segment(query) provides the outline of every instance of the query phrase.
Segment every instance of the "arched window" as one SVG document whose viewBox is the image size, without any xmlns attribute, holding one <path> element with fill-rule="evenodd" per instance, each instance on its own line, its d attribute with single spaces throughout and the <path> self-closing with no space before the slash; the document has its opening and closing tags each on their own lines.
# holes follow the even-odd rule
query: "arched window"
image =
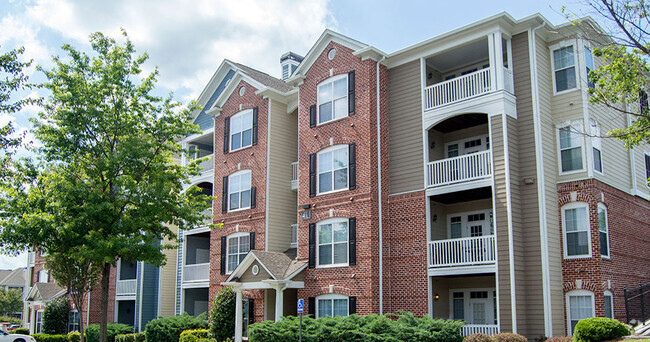
<svg viewBox="0 0 650 342">
<path fill-rule="evenodd" d="M 606 206 L 602 203 L 598 203 L 598 223 L 600 242 L 600 252 L 601 256 L 609 258 L 610 256 L 610 249 L 609 240 L 608 225 L 607 210 Z"/>
<path fill-rule="evenodd" d="M 228 178 L 228 211 L 246 209 L 251 207 L 251 170 L 243 170 L 231 174 Z"/>
<path fill-rule="evenodd" d="M 319 152 L 317 156 L 318 160 L 317 161 L 318 169 L 317 174 L 318 190 L 318 194 L 326 193 L 348 189 L 349 169 L 349 145 L 337 145 L 325 149 Z"/>
<path fill-rule="evenodd" d="M 227 269 L 227 273 L 229 274 L 234 271 L 239 264 L 245 257 L 250 250 L 250 237 L 251 233 L 240 232 L 240 233 L 231 234 L 227 238 L 227 245 L 226 249 L 227 253 L 227 263 L 226 261 Z"/>
<path fill-rule="evenodd" d="M 322 82 L 318 85 L 317 97 L 318 107 L 318 125 L 348 116 L 349 111 L 348 102 L 348 74 L 337 75 Z"/>
<path fill-rule="evenodd" d="M 236 114 L 230 117 L 230 152 L 235 151 L 252 145 L 253 141 L 253 109 L 247 109 Z"/>
<path fill-rule="evenodd" d="M 574 290 L 566 294 L 567 321 L 568 335 L 572 335 L 576 324 L 583 319 L 593 317 L 595 316 L 594 295 L 592 292 L 585 290 Z"/>
<path fill-rule="evenodd" d="M 613 294 L 611 291 L 607 290 L 605 291 L 604 292 L 604 311 L 605 317 L 612 318 L 614 318 L 613 311 Z"/>
</svg>

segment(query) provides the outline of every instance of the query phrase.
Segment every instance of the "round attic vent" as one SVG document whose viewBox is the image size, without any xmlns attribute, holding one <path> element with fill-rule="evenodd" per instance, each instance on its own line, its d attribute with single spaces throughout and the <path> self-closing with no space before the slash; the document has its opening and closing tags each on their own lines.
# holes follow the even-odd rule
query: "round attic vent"
<svg viewBox="0 0 650 342">
<path fill-rule="evenodd" d="M 252 274 L 256 276 L 257 275 L 259 274 L 259 266 L 257 265 L 253 265 L 253 267 L 251 269 Z"/>
<path fill-rule="evenodd" d="M 337 49 L 333 48 L 329 50 L 328 55 L 327 55 L 329 60 L 333 60 L 335 56 L 337 51 L 335 50 Z"/>
<path fill-rule="evenodd" d="M 243 86 L 241 87 L 240 87 L 239 91 L 239 95 L 242 96 L 245 94 L 245 87 Z"/>
</svg>

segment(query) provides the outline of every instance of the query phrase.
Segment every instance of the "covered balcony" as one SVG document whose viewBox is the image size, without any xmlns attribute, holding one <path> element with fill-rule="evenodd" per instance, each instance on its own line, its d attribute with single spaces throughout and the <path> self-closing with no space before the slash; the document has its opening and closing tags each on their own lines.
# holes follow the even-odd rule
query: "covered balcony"
<svg viewBox="0 0 650 342">
<path fill-rule="evenodd" d="M 182 274 L 182 280 L 185 285 L 185 283 L 208 282 L 209 280 L 209 266 L 210 236 L 210 232 L 201 232 L 203 233 L 190 234 L 184 235 L 184 253 L 185 251 Z"/>
<path fill-rule="evenodd" d="M 428 130 L 427 148 L 428 152 L 428 161 L 425 172 L 428 187 L 439 187 L 491 179 L 492 173 L 492 158 L 490 146 L 488 123 L 488 118 L 486 114 L 472 113 L 451 117 L 437 124 Z M 483 186 L 482 182 L 477 182 L 477 185 Z"/>
<path fill-rule="evenodd" d="M 195 193 L 198 195 L 202 195 L 213 196 L 213 184 L 210 182 L 203 182 L 196 185 L 200 188 L 200 193 Z M 212 200 L 208 201 L 209 207 L 203 212 L 207 217 L 205 221 L 199 225 L 199 227 L 203 226 L 207 226 L 208 224 L 212 223 L 213 213 L 213 204 Z"/>
<path fill-rule="evenodd" d="M 137 270 L 137 263 L 127 260 L 120 259 L 118 262 L 117 273 L 116 292 L 116 296 L 136 296 Z"/>
<path fill-rule="evenodd" d="M 455 275 L 494 272 L 496 263 L 496 246 L 491 195 L 491 188 L 483 186 L 483 188 L 468 190 L 429 197 L 431 226 L 430 239 L 428 245 L 429 275 Z"/>
<path fill-rule="evenodd" d="M 492 33 L 480 39 L 448 49 L 426 58 L 426 69 L 424 77 L 426 86 L 423 92 L 424 110 L 427 111 L 467 100 L 498 91 L 503 90 L 514 94 L 512 71 L 510 60 L 510 41 L 502 37 L 500 33 Z"/>
<path fill-rule="evenodd" d="M 196 178 L 202 178 L 207 177 L 213 173 L 215 160 L 214 161 L 213 139 L 213 132 L 211 131 L 204 134 L 192 136 L 183 141 L 183 145 L 190 153 L 183 156 L 183 165 L 186 165 L 190 162 L 199 158 L 209 157 L 209 159 L 200 163 L 199 165 L 202 169 L 200 175 L 193 177 Z"/>
</svg>

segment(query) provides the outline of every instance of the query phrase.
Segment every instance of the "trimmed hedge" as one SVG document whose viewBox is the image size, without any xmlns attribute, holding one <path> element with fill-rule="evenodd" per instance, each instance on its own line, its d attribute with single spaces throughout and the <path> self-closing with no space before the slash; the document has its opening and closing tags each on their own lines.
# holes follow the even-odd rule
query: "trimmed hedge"
<svg viewBox="0 0 650 342">
<path fill-rule="evenodd" d="M 555 337 L 549 338 L 545 341 L 548 342 L 571 342 L 573 341 L 572 337 L 568 336 L 564 336 L 562 337 Z"/>
<path fill-rule="evenodd" d="M 123 334 L 115 336 L 115 342 L 146 342 L 146 336 L 145 332 L 141 332 L 139 333 Z"/>
<path fill-rule="evenodd" d="M 480 333 L 476 333 L 465 337 L 462 342 L 493 342 L 493 339 L 488 335 Z"/>
<path fill-rule="evenodd" d="M 196 342 L 201 339 L 208 339 L 212 336 L 210 336 L 210 331 L 207 329 L 196 329 L 192 330 L 188 330 L 184 331 L 181 333 L 179 342 Z"/>
<path fill-rule="evenodd" d="M 208 325 L 206 321 L 206 314 L 202 314 L 197 317 L 190 316 L 186 313 L 180 316 L 176 316 L 154 319 L 147 324 L 145 329 L 146 333 L 147 341 L 164 342 L 178 342 L 180 338 L 181 333 L 186 330 L 199 329 L 207 329 Z"/>
<path fill-rule="evenodd" d="M 125 324 L 113 323 L 108 323 L 107 330 L 107 342 L 115 342 L 115 336 L 123 334 L 128 334 L 133 332 L 133 327 Z M 99 324 L 92 324 L 86 327 L 85 332 L 86 342 L 99 342 Z"/>
<path fill-rule="evenodd" d="M 38 342 L 67 342 L 67 336 L 65 335 L 54 335 L 39 333 L 40 334 L 36 334 L 30 335 Z"/>
<path fill-rule="evenodd" d="M 396 320 L 391 319 L 388 315 L 377 315 L 373 314 L 364 316 L 353 315 L 345 317 L 329 317 L 314 319 L 308 316 L 303 318 L 303 329 L 302 342 L 315 342 L 326 341 L 330 342 L 355 341 L 391 342 L 402 341 L 437 342 L 460 342 L 464 339 L 460 331 L 464 323 L 459 321 L 432 319 L 428 317 L 418 318 L 414 317 L 412 313 L 403 312 L 398 315 Z M 266 321 L 249 325 L 249 342 L 285 342 L 298 340 L 299 322 L 298 317 L 288 316 L 278 322 Z"/>
<path fill-rule="evenodd" d="M 30 332 L 29 328 L 24 328 L 20 327 L 22 328 L 17 328 L 11 331 L 9 331 L 9 333 L 14 334 L 29 335 L 30 333 Z"/>
<path fill-rule="evenodd" d="M 528 339 L 524 336 L 519 334 L 511 333 L 499 333 L 492 336 L 493 341 L 498 342 L 528 342 Z"/>
<path fill-rule="evenodd" d="M 632 333 L 631 327 L 614 319 L 602 317 L 593 317 L 591 318 L 583 319 L 576 324 L 574 331 L 573 340 L 577 342 L 596 342 L 614 339 L 629 335 Z"/>
<path fill-rule="evenodd" d="M 80 332 L 69 332 L 67 335 L 67 340 L 70 342 L 78 342 L 81 340 L 81 336 Z"/>
</svg>

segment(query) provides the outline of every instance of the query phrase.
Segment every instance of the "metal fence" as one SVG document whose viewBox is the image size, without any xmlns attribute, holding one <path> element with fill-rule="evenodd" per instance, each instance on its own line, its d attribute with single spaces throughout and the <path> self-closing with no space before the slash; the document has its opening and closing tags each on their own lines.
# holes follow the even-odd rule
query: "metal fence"
<svg viewBox="0 0 650 342">
<path fill-rule="evenodd" d="M 628 289 L 624 288 L 624 294 L 626 313 L 626 319 L 628 324 L 636 325 L 641 324 L 650 318 L 650 283 L 643 285 L 640 284 L 638 288 Z"/>
</svg>

